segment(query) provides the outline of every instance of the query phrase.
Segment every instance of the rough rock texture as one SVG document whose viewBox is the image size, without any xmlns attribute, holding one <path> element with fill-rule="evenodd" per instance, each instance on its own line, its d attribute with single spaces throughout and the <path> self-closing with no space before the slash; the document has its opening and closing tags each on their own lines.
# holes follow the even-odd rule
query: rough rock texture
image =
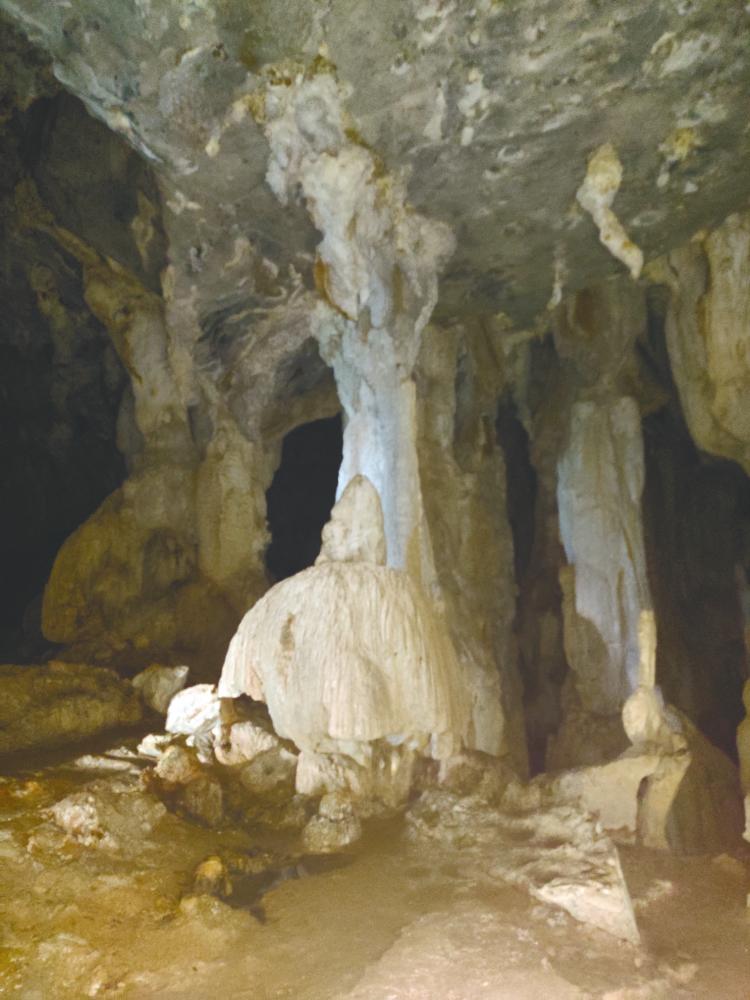
<svg viewBox="0 0 750 1000">
<path fill-rule="evenodd" d="M 746 716 L 737 729 L 737 747 L 740 771 L 740 783 L 744 794 L 750 793 L 750 680 L 748 680 L 743 689 L 743 704 L 746 712 Z"/>
<path fill-rule="evenodd" d="M 435 839 L 461 847 L 462 851 L 476 856 L 479 869 L 489 861 L 489 876 L 521 886 L 537 898 L 564 908 L 576 919 L 593 925 L 631 943 L 638 943 L 640 938 L 632 905 L 615 847 L 585 815 L 576 809 L 560 805 L 534 809 L 493 808 L 477 799 L 458 799 L 445 791 L 424 794 L 409 813 L 410 830 L 415 837 Z"/>
<path fill-rule="evenodd" d="M 317 815 L 311 818 L 303 832 L 303 842 L 306 849 L 312 853 L 332 853 L 348 846 L 360 838 L 362 831 L 361 823 L 351 802 L 339 792 L 329 792 L 321 798 Z"/>
<path fill-rule="evenodd" d="M 513 540 L 509 523 L 506 483 L 509 474 L 496 440 L 495 421 L 498 396 L 510 378 L 511 364 L 487 330 L 457 328 L 438 332 L 423 344 L 416 371 L 420 402 L 419 429 L 420 478 L 425 504 L 426 521 L 431 539 L 441 614 L 447 624 L 464 675 L 468 680 L 476 748 L 509 757 L 519 774 L 526 774 L 528 766 L 522 715 L 514 629 L 516 584 L 513 578 Z"/>
<path fill-rule="evenodd" d="M 747 366 L 748 172 L 746 6 L 702 0 L 636 0 L 628 5 L 540 0 L 465 6 L 436 0 L 318 2 L 127 0 L 110 10 L 92 0 L 1 0 L 1 137 L 12 153 L 1 173 L 0 212 L 8 233 L 2 287 L 14 301 L 8 326 L 12 415 L 29 399 L 30 421 L 3 421 L 11 446 L 12 520 L 23 521 L 26 494 L 33 510 L 28 535 L 62 545 L 47 583 L 41 617 L 46 639 L 71 647 L 66 655 L 117 664 L 130 674 L 151 661 L 184 662 L 212 681 L 241 614 L 252 608 L 229 652 L 221 693 L 265 698 L 277 729 L 303 749 L 302 786 L 372 791 L 390 769 L 395 798 L 409 785 L 416 749 L 440 757 L 467 747 L 507 757 L 524 773 L 523 699 L 537 767 L 610 761 L 627 745 L 620 710 L 639 682 L 639 620 L 653 606 L 660 635 L 680 636 L 688 608 L 704 605 L 702 590 L 669 604 L 669 574 L 647 573 L 642 514 L 644 470 L 641 421 L 675 404 L 675 384 L 696 445 L 748 468 Z M 339 499 L 319 564 L 268 593 L 266 499 L 286 431 L 342 409 L 345 421 Z M 659 665 L 698 721 L 704 701 L 732 735 L 738 718 L 724 703 L 747 676 L 746 652 L 735 649 L 741 600 L 733 582 L 750 568 L 750 507 L 742 486 L 722 543 L 733 560 L 706 560 L 722 581 L 712 591 L 710 656 L 674 657 L 667 641 Z M 497 445 L 499 399 L 529 437 L 531 538 L 524 540 L 510 496 L 519 457 Z M 98 474 L 75 486 L 59 517 L 47 499 L 87 453 Z M 218 703 L 212 692 L 208 716 L 181 729 L 206 758 L 213 753 Z M 21 614 L 47 571 L 40 553 L 15 611 Z M 270 782 L 290 761 L 269 747 Z M 657 345 L 664 307 L 670 366 Z M 231 760 L 247 752 L 229 731 L 226 751 Z M 372 483 L 347 500 L 346 489 L 360 475 Z M 52 428 L 54 462 L 40 444 Z"/>
<path fill-rule="evenodd" d="M 141 704 L 130 684 L 121 680 L 113 671 L 86 665 L 54 661 L 44 666 L 0 665 L 0 683 L 3 689 L 0 704 L 0 752 L 4 753 L 56 746 L 98 734 L 107 730 L 133 725 L 143 717 Z"/>
<path fill-rule="evenodd" d="M 750 353 L 747 346 L 750 306 L 747 275 L 750 264 L 750 215 L 731 215 L 723 225 L 711 233 L 695 240 L 669 258 L 673 294 L 667 324 L 667 338 L 672 368 L 689 429 L 698 447 L 712 453 L 736 460 L 750 475 L 750 415 L 747 404 L 750 387 Z"/>
<path fill-rule="evenodd" d="M 706 854 L 736 848 L 742 826 L 741 792 L 736 769 L 730 760 L 715 747 L 674 707 L 665 705 L 660 689 L 654 685 L 656 645 L 653 614 L 644 612 L 639 633 L 641 644 L 640 684 L 623 706 L 623 726 L 633 746 L 613 761 L 588 768 L 576 768 L 556 776 L 541 776 L 535 784 L 556 800 L 577 802 L 596 817 L 605 829 L 651 848 L 676 852 Z"/>
<path fill-rule="evenodd" d="M 311 65 L 321 49 L 351 92 L 350 105 L 361 139 L 378 152 L 389 171 L 410 174 L 409 197 L 416 208 L 450 224 L 458 236 L 457 253 L 444 285 L 445 312 L 473 303 L 476 309 L 528 317 L 544 307 L 553 286 L 556 254 L 574 288 L 622 268 L 598 242 L 596 229 L 584 214 L 568 216 L 592 151 L 608 141 L 618 150 L 626 178 L 614 206 L 621 223 L 649 257 L 687 240 L 699 227 L 717 223 L 748 193 L 744 100 L 748 79 L 743 47 L 748 15 L 742 4 L 723 6 L 719 18 L 712 3 L 637 0 L 626 8 L 529 0 L 519 6 L 483 1 L 470 8 L 415 0 L 406 8 L 389 0 L 374 16 L 368 5 L 264 2 L 252 7 L 206 0 L 185 11 L 183 3 L 128 4 L 104 16 L 95 0 L 76 0 L 72 7 L 51 7 L 42 0 L 3 0 L 2 9 L 51 56 L 56 77 L 160 169 L 175 231 L 189 225 L 201 235 L 192 243 L 209 269 L 232 260 L 239 240 L 246 241 L 248 272 L 272 248 L 281 267 L 311 244 L 300 213 L 283 214 L 263 184 L 268 151 L 262 130 L 246 112 L 262 101 L 264 88 Z M 254 279 L 237 296 L 231 267 L 216 290 L 233 310 L 252 295 Z M 205 293 L 198 292 L 198 309 L 207 308 Z"/>
<path fill-rule="evenodd" d="M 173 667 L 154 664 L 133 678 L 132 684 L 148 707 L 162 715 L 166 715 L 172 698 L 184 687 L 189 673 L 189 667 L 184 665 Z"/>
<path fill-rule="evenodd" d="M 367 744 L 382 739 L 414 746 L 441 757 L 469 736 L 469 704 L 449 635 L 409 576 L 399 571 L 366 563 L 323 563 L 276 585 L 247 614 L 230 645 L 218 689 L 219 697 L 237 697 L 243 694 L 267 703 L 276 732 L 304 750 L 350 752 L 355 758 L 368 753 Z"/>
<path fill-rule="evenodd" d="M 139 844 L 150 835 L 166 814 L 166 809 L 157 799 L 145 793 L 132 783 L 125 780 L 118 782 L 102 780 L 91 782 L 82 789 L 57 802 L 50 810 L 51 819 L 74 841 L 88 847 L 96 847 L 110 851 L 130 853 L 137 852 Z"/>
</svg>

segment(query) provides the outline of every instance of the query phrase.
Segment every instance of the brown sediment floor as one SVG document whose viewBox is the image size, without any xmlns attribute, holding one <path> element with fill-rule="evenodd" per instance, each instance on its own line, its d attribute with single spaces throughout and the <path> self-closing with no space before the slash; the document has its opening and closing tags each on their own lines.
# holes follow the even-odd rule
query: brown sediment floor
<svg viewBox="0 0 750 1000">
<path fill-rule="evenodd" d="M 460 852 L 433 844 L 409 844 L 396 821 L 374 827 L 360 846 L 340 862 L 281 867 L 261 899 L 243 894 L 241 906 L 191 892 L 195 866 L 208 856 L 237 857 L 261 846 L 283 857 L 295 852 L 289 836 L 228 829 L 213 831 L 169 813 L 149 833 L 109 847 L 82 845 L 61 835 L 44 810 L 90 780 L 138 782 L 132 770 L 105 770 L 100 757 L 79 764 L 47 758 L 45 766 L 0 778 L 0 994 L 32 1000 L 96 997 L 252 998 L 258 1000 L 538 1000 L 592 997 L 613 1000 L 746 999 L 750 998 L 750 915 L 746 907 L 748 855 L 681 859 L 633 848 L 622 849 L 622 859 L 644 941 L 640 949 L 577 923 L 563 912 L 537 902 L 516 889 L 477 876 L 476 864 L 464 866 Z"/>
</svg>

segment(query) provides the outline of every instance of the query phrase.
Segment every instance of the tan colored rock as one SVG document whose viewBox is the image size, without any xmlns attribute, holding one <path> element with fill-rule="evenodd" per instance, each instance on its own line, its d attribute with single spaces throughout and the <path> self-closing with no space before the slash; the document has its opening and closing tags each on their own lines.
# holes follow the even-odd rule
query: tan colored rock
<svg viewBox="0 0 750 1000">
<path fill-rule="evenodd" d="M 662 694 L 658 687 L 640 685 L 626 701 L 622 711 L 623 724 L 626 734 L 634 746 L 652 746 L 660 749 L 664 752 L 680 749 L 680 740 L 675 746 L 675 735 L 670 728 L 665 715 L 666 710 Z"/>
<path fill-rule="evenodd" d="M 632 278 L 637 281 L 643 266 L 643 253 L 630 239 L 611 207 L 622 182 L 623 170 L 617 151 L 612 144 L 608 143 L 599 147 L 591 157 L 588 163 L 586 176 L 576 195 L 581 207 L 591 215 L 599 231 L 600 239 L 604 246 L 629 269 Z"/>
<path fill-rule="evenodd" d="M 193 894 L 204 894 L 224 898 L 232 894 L 232 885 L 229 873 L 225 863 L 219 856 L 213 855 L 203 860 L 196 868 L 193 877 Z"/>
<path fill-rule="evenodd" d="M 380 565 L 386 565 L 385 533 L 382 509 L 377 491 L 369 479 L 362 475 L 355 475 L 348 484 L 332 511 L 330 519 L 323 529 L 321 549 L 315 565 L 327 562 L 365 562 Z"/>
<path fill-rule="evenodd" d="M 739 462 L 750 473 L 750 407 L 746 404 L 750 393 L 750 353 L 747 348 L 747 332 L 750 325 L 750 288 L 747 277 L 750 272 L 750 215 L 733 215 L 711 234 L 670 255 L 672 298 L 666 326 L 667 342 L 672 370 L 691 435 L 698 446 L 707 451 Z"/>
<path fill-rule="evenodd" d="M 114 851 L 137 851 L 144 838 L 148 836 L 166 814 L 166 809 L 157 799 L 141 790 L 137 783 L 131 781 L 100 779 L 91 783 L 56 803 L 49 811 L 51 818 L 70 838 L 87 847 L 98 847 Z"/>
<path fill-rule="evenodd" d="M 182 805 L 190 815 L 209 826 L 218 826 L 224 818 L 224 804 L 223 791 L 220 783 L 215 777 L 207 773 L 203 773 L 184 787 L 181 798 Z"/>
<path fill-rule="evenodd" d="M 356 802 L 360 814 L 374 814 L 398 806 L 406 800 L 412 787 L 417 753 L 412 749 L 381 742 L 369 747 L 358 747 L 359 761 L 345 754 L 302 752 L 298 759 L 295 780 L 297 793 L 308 796 L 319 796 L 328 792 L 341 793 Z"/>
<path fill-rule="evenodd" d="M 513 571 L 513 539 L 507 515 L 505 458 L 496 440 L 497 401 L 508 375 L 495 338 L 480 326 L 446 330 L 428 328 L 417 363 L 420 475 L 436 577 L 433 593 L 439 595 L 439 613 L 447 624 L 471 698 L 473 736 L 471 748 L 503 757 L 523 776 L 528 770 L 515 633 L 516 587 Z"/>
<path fill-rule="evenodd" d="M 177 786 L 186 785 L 200 776 L 202 770 L 196 756 L 195 752 L 179 745 L 173 745 L 166 748 L 159 758 L 154 773 L 167 786 Z"/>
<path fill-rule="evenodd" d="M 558 731 L 549 736 L 545 760 L 547 771 L 555 772 L 574 767 L 582 767 L 602 764 L 615 759 L 628 748 L 628 739 L 624 729 L 620 713 L 603 715 L 591 711 L 581 703 L 576 682 L 570 676 L 563 687 L 561 702 L 563 721 Z"/>
<path fill-rule="evenodd" d="M 359 840 L 362 834 L 362 826 L 351 802 L 340 792 L 327 794 L 321 799 L 318 814 L 310 820 L 303 831 L 303 842 L 305 849 L 311 853 L 333 853 L 346 847 Z"/>
<path fill-rule="evenodd" d="M 295 775 L 297 764 L 297 756 L 278 745 L 257 755 L 239 768 L 238 777 L 243 789 L 254 796 L 264 796 L 277 790 L 288 791 L 290 798 L 294 789 Z"/>
<path fill-rule="evenodd" d="M 587 812 L 595 816 L 605 830 L 635 837 L 638 827 L 639 791 L 643 780 L 653 774 L 659 767 L 663 757 L 657 752 L 638 752 L 631 750 L 612 761 L 603 764 L 572 769 L 548 778 L 537 779 L 558 801 L 577 803 Z"/>
<path fill-rule="evenodd" d="M 57 746 L 81 740 L 110 729 L 131 725 L 141 720 L 143 709 L 130 684 L 122 680 L 111 670 L 82 664 L 52 661 L 44 666 L 0 665 L 0 685 L 2 692 L 0 703 L 0 753 Z"/>
<path fill-rule="evenodd" d="M 201 765 L 198 755 L 194 750 L 178 745 L 172 745 L 167 748 L 158 760 L 152 776 L 148 775 L 146 779 L 147 784 L 168 800 L 177 795 L 176 799 L 190 815 L 210 826 L 217 826 L 224 817 L 224 803 L 222 787 L 217 778 Z"/>
<path fill-rule="evenodd" d="M 106 328 L 131 380 L 131 406 L 123 405 L 118 423 L 118 445 L 128 461 L 129 478 L 64 544 L 57 557 L 45 591 L 42 630 L 50 640 L 74 646 L 78 655 L 104 662 L 148 663 L 176 655 L 185 656 L 199 675 L 213 676 L 239 614 L 266 586 L 263 553 L 267 539 L 264 492 L 272 479 L 272 449 L 246 439 L 206 385 L 199 405 L 201 432 L 189 421 L 186 395 L 199 396 L 193 359 L 184 355 L 173 327 L 188 318 L 176 315 L 166 274 L 164 301 L 143 287 L 132 274 L 112 260 L 105 261 L 69 233 L 60 237 L 83 262 L 87 304 Z"/>
<path fill-rule="evenodd" d="M 685 715 L 670 706 L 666 713 L 669 725 L 685 742 L 690 761 L 676 794 L 665 824 L 670 849 L 680 853 L 716 853 L 735 847 L 742 833 L 742 799 L 737 768 L 727 756 L 706 739 Z"/>
</svg>

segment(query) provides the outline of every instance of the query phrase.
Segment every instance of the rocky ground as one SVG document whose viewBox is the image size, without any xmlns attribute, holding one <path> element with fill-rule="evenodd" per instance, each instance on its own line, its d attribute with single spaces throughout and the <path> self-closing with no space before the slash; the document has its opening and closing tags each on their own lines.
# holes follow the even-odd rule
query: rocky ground
<svg viewBox="0 0 750 1000">
<path fill-rule="evenodd" d="M 497 876 L 502 850 L 466 813 L 466 837 L 456 837 L 459 807 L 444 827 L 451 836 L 416 836 L 429 820 L 429 800 L 402 816 L 372 824 L 361 842 L 343 853 L 325 856 L 306 854 L 294 831 L 220 821 L 212 828 L 188 815 L 184 799 L 153 794 L 154 762 L 137 755 L 135 739 L 118 748 L 38 760 L 6 774 L 0 783 L 0 993 L 26 1000 L 96 996 L 269 998 L 374 1000 L 420 998 L 539 1000 L 544 997 L 649 1000 L 660 998 L 714 998 L 746 1000 L 750 987 L 750 929 L 747 916 L 748 854 L 680 858 L 632 847 L 619 850 L 641 937 L 639 946 L 577 922 L 562 910 L 535 899 Z"/>
</svg>

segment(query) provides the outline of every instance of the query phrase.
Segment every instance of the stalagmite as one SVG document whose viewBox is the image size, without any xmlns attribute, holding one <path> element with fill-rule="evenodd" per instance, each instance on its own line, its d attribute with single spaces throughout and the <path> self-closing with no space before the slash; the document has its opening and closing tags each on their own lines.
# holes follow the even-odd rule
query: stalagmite
<svg viewBox="0 0 750 1000">
<path fill-rule="evenodd" d="M 413 374 L 425 328 L 437 298 L 437 277 L 454 244 L 449 229 L 409 209 L 401 182 L 385 174 L 373 154 L 353 137 L 354 131 L 343 108 L 343 94 L 332 74 L 321 72 L 267 88 L 260 117 L 272 150 L 266 179 L 284 205 L 299 192 L 321 236 L 314 273 L 321 297 L 314 323 L 323 358 L 332 366 L 346 418 L 337 496 L 342 502 L 350 484 L 363 475 L 373 486 L 382 509 L 387 567 L 408 573 L 416 590 L 407 600 L 415 605 L 418 620 L 441 616 L 444 597 L 439 584 L 426 514 L 417 448 L 418 422 L 416 386 Z M 456 641 L 468 651 L 470 640 L 445 631 L 437 643 L 448 689 L 465 689 L 449 721 L 439 707 L 427 731 L 453 731 L 449 741 L 457 747 L 463 742 L 496 753 L 502 746 L 503 714 L 497 685 L 484 676 L 488 670 L 469 654 L 458 660 L 452 646 Z M 380 602 L 393 586 L 403 590 L 407 582 L 396 573 L 380 597 L 365 597 L 381 574 L 333 566 L 328 570 L 322 562 L 319 573 L 306 575 L 305 586 L 341 586 L 344 580 L 361 579 L 349 598 Z M 472 704 L 472 726 L 465 718 L 465 704 Z M 351 512 L 352 516 L 370 517 L 365 509 Z M 420 685 L 417 675 L 402 683 Z M 323 598 L 310 590 L 310 602 Z M 413 731 L 415 723 L 411 718 L 405 729 Z M 277 697 L 275 715 L 282 711 Z M 366 718 L 359 727 L 368 732 Z"/>
<path fill-rule="evenodd" d="M 375 534 L 381 515 L 363 527 L 368 544 L 362 548 L 359 522 L 347 522 L 347 516 L 372 506 L 377 497 L 368 481 L 355 477 L 334 510 L 326 536 L 323 561 L 272 588 L 246 615 L 229 648 L 218 689 L 219 698 L 235 698 L 244 693 L 267 704 L 276 731 L 307 753 L 332 753 L 350 757 L 354 763 L 366 768 L 375 761 L 375 745 L 381 742 L 408 754 L 414 750 L 440 758 L 456 752 L 469 740 L 469 704 L 449 634 L 410 575 L 367 558 L 382 559 L 383 543 Z"/>
</svg>

